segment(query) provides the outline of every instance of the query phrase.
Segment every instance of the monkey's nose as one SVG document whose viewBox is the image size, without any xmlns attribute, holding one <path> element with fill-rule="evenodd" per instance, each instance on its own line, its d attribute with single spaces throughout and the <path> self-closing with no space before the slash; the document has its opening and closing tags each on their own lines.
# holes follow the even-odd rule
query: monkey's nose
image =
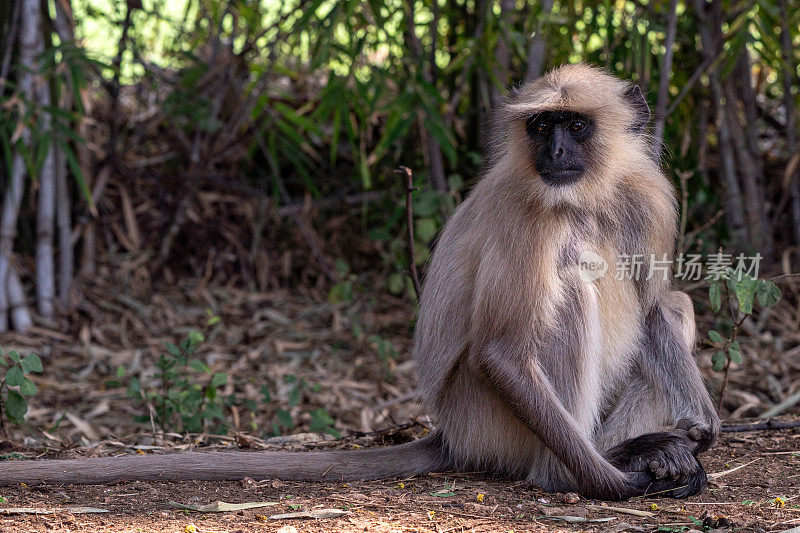
<svg viewBox="0 0 800 533">
<path fill-rule="evenodd" d="M 558 159 L 562 157 L 564 153 L 563 143 L 561 137 L 560 132 L 556 131 L 553 135 L 550 145 L 550 156 L 552 160 Z"/>
</svg>

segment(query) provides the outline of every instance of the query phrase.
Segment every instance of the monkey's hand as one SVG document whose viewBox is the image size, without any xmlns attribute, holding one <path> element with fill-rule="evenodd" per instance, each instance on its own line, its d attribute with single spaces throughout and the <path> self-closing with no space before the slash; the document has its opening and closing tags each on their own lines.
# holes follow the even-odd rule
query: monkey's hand
<svg viewBox="0 0 800 533">
<path fill-rule="evenodd" d="M 687 418 L 681 419 L 676 425 L 676 429 L 686 431 L 688 439 L 694 443 L 693 454 L 696 456 L 705 451 L 712 445 L 719 433 L 720 427 L 719 418 L 714 414 L 709 423 L 699 423 Z"/>
<path fill-rule="evenodd" d="M 627 440 L 610 450 L 606 456 L 611 463 L 624 472 L 629 473 L 630 480 L 640 495 L 649 495 L 656 494 L 678 498 L 684 498 L 701 492 L 707 486 L 707 476 L 702 466 L 695 457 L 695 450 L 698 446 L 697 442 L 690 437 L 687 430 L 678 429 L 667 432 L 646 434 Z"/>
</svg>

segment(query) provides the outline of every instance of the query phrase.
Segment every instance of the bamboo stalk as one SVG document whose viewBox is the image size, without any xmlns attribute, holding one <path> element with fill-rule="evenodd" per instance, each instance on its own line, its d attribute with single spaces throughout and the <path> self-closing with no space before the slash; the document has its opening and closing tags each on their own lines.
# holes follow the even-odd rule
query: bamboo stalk
<svg viewBox="0 0 800 533">
<path fill-rule="evenodd" d="M 763 176 L 759 163 L 752 155 L 745 136 L 745 130 L 739 117 L 736 103 L 737 99 L 741 101 L 741 91 L 737 91 L 730 78 L 724 83 L 727 115 L 731 142 L 738 166 L 738 174 L 742 188 L 745 214 L 750 234 L 750 242 L 757 247 L 767 265 L 773 261 L 773 250 L 771 234 L 769 230 L 766 210 L 764 209 L 765 199 L 762 186 Z"/>
<path fill-rule="evenodd" d="M 26 306 L 24 293 L 21 282 L 11 262 L 15 242 L 19 211 L 25 188 L 25 169 L 24 159 L 19 146 L 15 146 L 11 167 L 11 174 L 0 217 L 0 332 L 7 331 L 9 326 L 9 310 L 14 327 L 23 331 L 32 324 L 30 313 Z M 34 101 L 34 81 L 32 73 L 39 50 L 35 45 L 40 36 L 38 18 L 31 20 L 28 15 L 29 4 L 36 4 L 37 14 L 39 7 L 37 2 L 29 1 L 19 8 L 19 62 L 21 66 L 19 70 L 18 89 L 30 101 Z M 27 128 L 22 131 L 19 142 L 29 146 L 31 139 L 31 133 Z"/>
<path fill-rule="evenodd" d="M 36 258 L 36 288 L 38 308 L 41 315 L 46 319 L 52 319 L 54 312 L 53 303 L 55 292 L 53 248 L 53 236 L 55 201 L 55 155 L 51 140 L 38 178 L 37 229 Z M 42 30 L 41 2 L 37 0 L 23 0 L 21 48 L 27 55 L 27 62 L 22 64 L 36 74 L 39 70 L 36 59 L 44 50 L 44 40 Z M 49 108 L 52 102 L 49 83 L 38 83 L 33 86 L 28 94 L 30 104 L 43 109 Z M 46 135 L 51 132 L 52 116 L 44 111 L 39 125 L 40 133 Z"/>
<path fill-rule="evenodd" d="M 784 104 L 786 111 L 786 136 L 790 156 L 798 149 L 796 132 L 794 99 L 791 90 L 792 86 L 796 81 L 796 66 L 793 61 L 794 48 L 792 42 L 789 23 L 789 12 L 786 0 L 780 0 L 781 16 L 781 40 L 783 59 L 783 72 Z M 795 246 L 800 247 L 800 180 L 796 169 L 788 184 L 790 196 L 790 208 L 794 229 Z"/>
<path fill-rule="evenodd" d="M 55 283 L 55 269 L 53 240 L 54 236 L 55 205 L 56 195 L 56 167 L 54 151 L 52 145 L 49 149 L 38 177 L 39 185 L 38 191 L 37 218 L 36 269 L 36 289 L 38 309 L 41 316 L 49 320 L 54 317 Z M 41 102 L 50 105 L 48 98 Z M 49 121 L 44 121 L 45 127 L 49 127 Z"/>
<path fill-rule="evenodd" d="M 16 330 L 23 332 L 30 328 L 33 324 L 30 312 L 28 309 L 24 290 L 20 279 L 14 267 L 10 265 L 8 275 L 8 292 L 11 311 L 11 322 Z"/>
<path fill-rule="evenodd" d="M 15 307 L 10 286 L 12 278 L 18 281 L 18 277 L 11 264 L 11 256 L 13 251 L 19 211 L 24 192 L 25 172 L 25 167 L 22 155 L 16 150 L 12 164 L 12 170 L 8 188 L 3 201 L 2 213 L 0 217 L 0 332 L 8 331 L 9 324 L 9 312 Z M 22 324 L 31 323 L 29 313 L 24 306 L 17 306 L 19 318 Z M 23 140 L 30 137 L 30 133 L 26 131 L 23 135 Z"/>
<path fill-rule="evenodd" d="M 726 218 L 731 227 L 731 233 L 737 246 L 748 242 L 748 229 L 745 222 L 744 209 L 740 187 L 738 182 L 732 142 L 727 116 L 728 111 L 718 73 L 715 69 L 708 74 L 712 98 L 717 115 L 718 145 L 721 162 L 721 174 L 724 185 L 723 192 L 725 199 L 724 205 Z M 720 31 L 719 20 L 709 20 L 708 8 L 718 8 L 718 5 L 710 6 L 706 4 L 705 0 L 695 0 L 694 5 L 698 18 L 698 27 L 702 44 L 702 51 L 705 58 L 713 60 L 720 47 L 720 39 L 718 34 L 716 39 L 713 30 Z"/>
<path fill-rule="evenodd" d="M 541 11 L 536 24 L 536 30 L 529 45 L 525 77 L 526 81 L 535 80 L 541 76 L 544 65 L 544 61 L 547 41 L 547 37 L 544 31 L 544 21 L 545 17 L 549 16 L 553 7 L 553 0 L 542 0 L 540 3 Z"/>
<path fill-rule="evenodd" d="M 653 138 L 653 152 L 655 159 L 660 160 L 663 152 L 663 141 L 665 125 L 667 115 L 666 111 L 669 97 L 669 83 L 672 70 L 673 56 L 673 49 L 676 37 L 677 21 L 677 0 L 671 0 L 667 17 L 667 29 L 664 43 L 665 49 L 665 53 L 662 59 L 657 102 L 656 107 L 656 117 L 654 125 Z"/>
<path fill-rule="evenodd" d="M 59 244 L 59 260 L 58 293 L 59 302 L 65 307 L 69 307 L 71 283 L 73 278 L 74 268 L 70 191 L 67 182 L 66 158 L 62 147 L 57 147 L 56 152 L 56 162 L 57 166 L 56 181 L 56 199 L 57 221 Z"/>
<path fill-rule="evenodd" d="M 59 247 L 58 297 L 60 302 L 65 308 L 69 307 L 71 286 L 74 274 L 74 244 L 71 214 L 71 203 L 70 192 L 67 179 L 67 166 L 66 155 L 62 146 L 56 146 L 56 222 L 58 230 Z M 62 43 L 74 42 L 74 22 L 69 2 L 55 2 L 56 14 L 52 21 L 55 29 Z M 59 97 L 59 106 L 63 109 L 73 109 L 73 87 L 66 87 Z"/>
</svg>

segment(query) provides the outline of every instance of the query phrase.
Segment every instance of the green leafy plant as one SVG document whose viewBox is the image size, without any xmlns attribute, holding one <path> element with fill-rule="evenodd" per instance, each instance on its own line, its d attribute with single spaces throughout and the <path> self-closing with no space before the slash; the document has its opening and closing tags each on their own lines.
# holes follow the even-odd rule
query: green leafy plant
<svg viewBox="0 0 800 533">
<path fill-rule="evenodd" d="M 197 331 L 192 331 L 177 345 L 169 342 L 165 343 L 166 353 L 160 354 L 156 362 L 156 373 L 147 380 L 157 384 L 151 388 L 143 385 L 142 380 L 136 377 L 130 379 L 127 392 L 130 397 L 138 400 L 148 409 L 152 408 L 153 422 L 164 431 L 195 432 L 207 431 L 220 432 L 226 429 L 224 411 L 225 402 L 220 389 L 226 384 L 228 377 L 227 373 L 213 372 L 205 363 L 192 357 L 205 340 L 204 335 Z M 151 417 L 146 415 L 137 418 L 138 421 L 147 421 Z"/>
<path fill-rule="evenodd" d="M 321 408 L 310 411 L 311 420 L 309 424 L 309 429 L 314 432 L 331 434 L 340 439 L 341 435 L 340 432 L 333 427 L 335 420 L 330 415 L 326 409 Z"/>
<path fill-rule="evenodd" d="M 12 453 L 4 454 L 0 455 L 0 461 L 19 460 L 26 460 L 30 458 L 22 454 L 14 452 L 10 452 Z"/>
<path fill-rule="evenodd" d="M 391 341 L 379 335 L 373 334 L 374 335 L 369 335 L 368 340 L 375 350 L 382 367 L 387 375 L 387 377 L 391 377 L 392 369 L 392 362 L 399 358 L 399 354 Z"/>
<path fill-rule="evenodd" d="M 296 407 L 300 402 L 302 398 L 302 391 L 307 385 L 304 379 L 297 380 L 296 376 L 290 374 L 284 377 L 285 384 L 294 384 L 289 393 L 288 402 L 290 407 Z M 290 411 L 286 409 L 278 409 L 276 412 L 276 422 L 273 422 L 273 433 L 278 436 L 285 431 L 294 429 L 295 423 Z M 269 397 L 264 399 L 269 401 Z"/>
<path fill-rule="evenodd" d="M 291 408 L 299 406 L 306 392 L 318 392 L 321 388 L 320 384 L 311 385 L 303 378 L 299 379 L 295 376 L 290 374 L 284 377 L 284 382 L 291 385 L 288 397 L 288 403 Z M 324 407 L 307 412 L 311 418 L 308 428 L 313 432 L 331 434 L 340 439 L 341 433 L 333 427 L 335 421 Z M 275 414 L 276 420 L 272 425 L 274 435 L 280 435 L 295 428 L 296 423 L 289 409 L 278 409 Z M 262 395 L 266 404 L 272 400 L 267 389 L 262 387 Z"/>
<path fill-rule="evenodd" d="M 429 492 L 430 495 L 437 497 L 450 497 L 455 496 L 455 492 L 453 492 L 453 483 L 448 483 L 446 479 L 443 488 L 439 490 Z"/>
<path fill-rule="evenodd" d="M 744 272 L 729 267 L 719 278 L 712 281 L 709 288 L 710 309 L 715 313 L 721 314 L 729 327 L 729 332 L 727 337 L 713 329 L 709 331 L 707 343 L 715 349 L 711 357 L 713 371 L 724 371 L 722 386 L 719 394 L 718 407 L 721 407 L 727 385 L 731 363 L 740 364 L 743 360 L 739 341 L 736 338 L 745 319 L 753 314 L 755 302 L 763 308 L 774 306 L 781 298 L 781 291 L 773 281 L 766 279 L 758 279 Z"/>
<path fill-rule="evenodd" d="M 21 424 L 28 409 L 27 399 L 36 394 L 37 388 L 28 376 L 32 373 L 41 373 L 43 369 L 41 360 L 38 355 L 32 353 L 23 357 L 16 351 L 11 351 L 6 355 L 0 348 L 0 370 L 5 369 L 3 377 L 0 381 L 0 426 L 5 432 L 4 417 L 16 424 Z"/>
<path fill-rule="evenodd" d="M 328 298 L 331 303 L 344 303 L 348 304 L 352 302 L 357 286 L 358 277 L 354 274 L 350 272 L 350 266 L 343 260 L 337 259 L 335 263 L 335 267 L 341 281 L 334 284 L 329 291 Z"/>
</svg>

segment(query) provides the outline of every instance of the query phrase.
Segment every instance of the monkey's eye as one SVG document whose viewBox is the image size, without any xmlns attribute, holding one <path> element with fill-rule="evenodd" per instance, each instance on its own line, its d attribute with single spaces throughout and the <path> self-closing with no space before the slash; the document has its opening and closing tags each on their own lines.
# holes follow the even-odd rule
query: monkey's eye
<svg viewBox="0 0 800 533">
<path fill-rule="evenodd" d="M 578 120 L 576 120 L 571 122 L 569 126 L 569 130 L 574 133 L 578 133 L 583 132 L 586 128 L 587 126 L 585 122 Z"/>
<path fill-rule="evenodd" d="M 538 121 L 535 116 L 534 118 L 529 120 L 526 126 L 530 134 L 540 135 L 544 135 L 550 131 L 552 125 L 548 121 L 539 119 Z"/>
<path fill-rule="evenodd" d="M 526 129 L 529 136 L 536 139 L 540 139 L 548 135 L 551 131 L 553 127 L 553 122 L 544 113 L 531 116 L 526 121 Z"/>
</svg>

